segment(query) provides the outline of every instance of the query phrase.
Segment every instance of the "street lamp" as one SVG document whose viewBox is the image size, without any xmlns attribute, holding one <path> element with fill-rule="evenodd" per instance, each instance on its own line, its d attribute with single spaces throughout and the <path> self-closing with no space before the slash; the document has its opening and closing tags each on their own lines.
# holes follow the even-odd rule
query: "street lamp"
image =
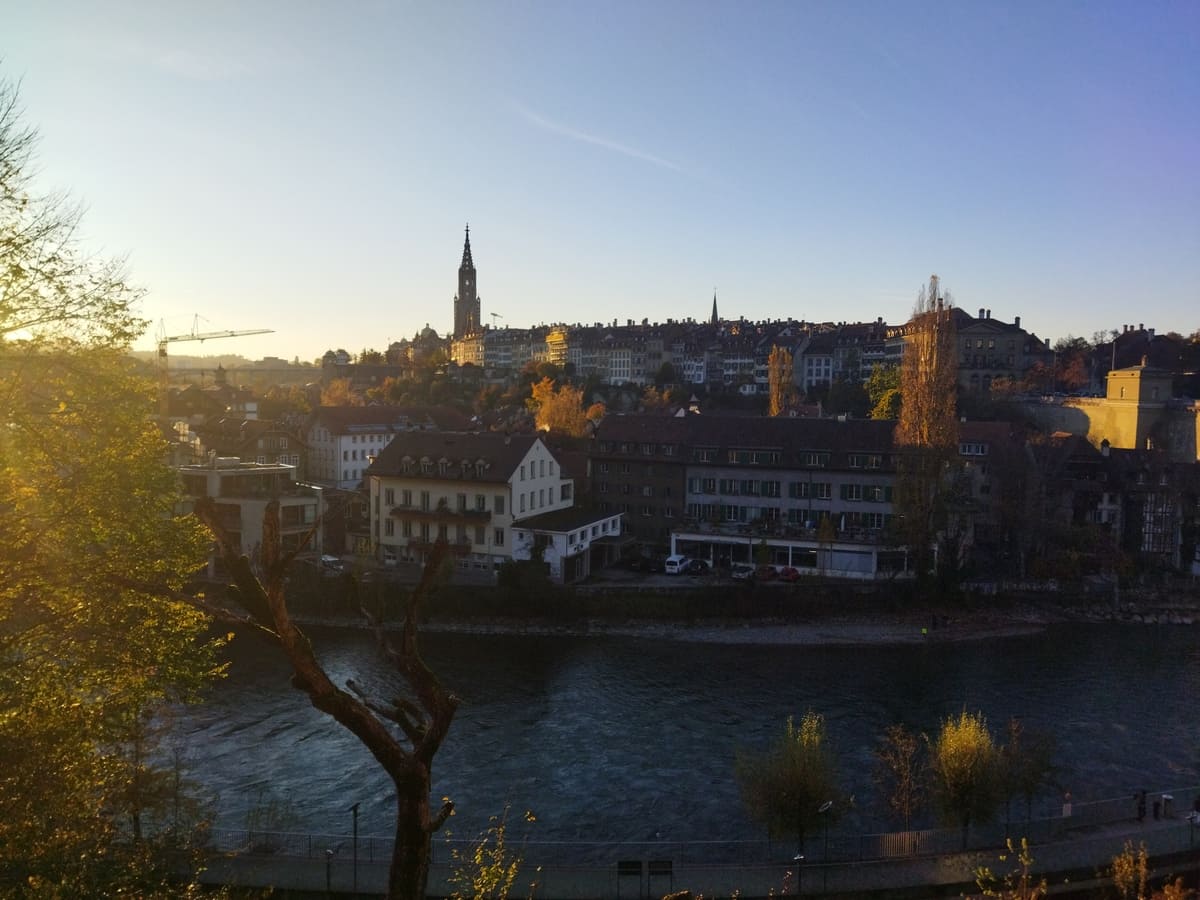
<svg viewBox="0 0 1200 900">
<path fill-rule="evenodd" d="M 822 859 L 823 891 L 827 891 L 828 859 L 828 815 L 833 805 L 833 800 L 828 800 L 821 804 L 817 811 L 821 814 L 823 833 L 823 852 Z"/>
<path fill-rule="evenodd" d="M 331 888 L 331 868 L 334 851 L 331 849 L 325 849 L 326 869 L 326 898 L 328 900 L 332 897 Z"/>
<path fill-rule="evenodd" d="M 359 802 L 355 802 L 350 808 L 353 819 L 353 838 L 352 836 L 353 856 L 352 880 L 353 886 L 353 891 L 357 896 L 357 886 L 358 840 L 358 822 Z"/>
</svg>

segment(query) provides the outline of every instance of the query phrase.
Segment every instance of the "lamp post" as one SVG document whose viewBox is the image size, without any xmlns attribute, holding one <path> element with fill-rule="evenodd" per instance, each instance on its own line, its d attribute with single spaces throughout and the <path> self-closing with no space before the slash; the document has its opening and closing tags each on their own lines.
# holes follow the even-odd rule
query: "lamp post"
<svg viewBox="0 0 1200 900">
<path fill-rule="evenodd" d="M 822 859 L 823 891 L 827 892 L 828 856 L 828 815 L 833 805 L 833 801 L 829 800 L 821 804 L 817 811 L 821 814 L 823 834 L 823 852 Z"/>
<path fill-rule="evenodd" d="M 353 892 L 357 894 L 358 832 L 358 822 L 359 802 L 355 802 L 350 808 L 352 815 L 353 824 L 352 841 L 353 854 L 352 877 Z"/>
<path fill-rule="evenodd" d="M 797 829 L 798 839 L 797 852 L 794 858 L 796 868 L 797 880 L 797 896 L 802 895 L 802 879 L 803 867 L 805 859 L 804 850 L 804 811 L 802 801 L 797 803 Z"/>
<path fill-rule="evenodd" d="M 331 888 L 331 867 L 334 850 L 330 849 L 325 849 L 326 869 L 326 898 L 328 900 L 332 897 Z"/>
</svg>

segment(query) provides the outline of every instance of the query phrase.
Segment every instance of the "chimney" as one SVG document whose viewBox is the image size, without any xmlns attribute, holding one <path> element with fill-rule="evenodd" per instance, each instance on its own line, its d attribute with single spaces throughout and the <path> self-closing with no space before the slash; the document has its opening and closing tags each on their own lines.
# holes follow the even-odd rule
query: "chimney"
<svg viewBox="0 0 1200 900">
<path fill-rule="evenodd" d="M 1110 443 L 1107 438 L 1101 441 L 1100 449 L 1101 455 L 1106 458 L 1110 456 Z"/>
<path fill-rule="evenodd" d="M 992 313 L 990 309 L 986 309 L 986 318 L 990 320 L 992 317 Z"/>
<path fill-rule="evenodd" d="M 983 308 L 979 308 L 978 314 L 977 318 L 982 319 L 985 317 L 985 309 Z"/>
<path fill-rule="evenodd" d="M 1139 323 L 1137 329 L 1139 331 L 1144 331 L 1144 323 Z"/>
<path fill-rule="evenodd" d="M 1154 328 L 1150 328 L 1149 330 L 1148 328 L 1148 337 L 1152 339 L 1155 335 L 1155 330 Z"/>
<path fill-rule="evenodd" d="M 1016 316 L 1015 318 L 1014 316 L 1014 325 L 1016 328 L 1020 328 L 1021 319 L 1020 316 Z"/>
</svg>

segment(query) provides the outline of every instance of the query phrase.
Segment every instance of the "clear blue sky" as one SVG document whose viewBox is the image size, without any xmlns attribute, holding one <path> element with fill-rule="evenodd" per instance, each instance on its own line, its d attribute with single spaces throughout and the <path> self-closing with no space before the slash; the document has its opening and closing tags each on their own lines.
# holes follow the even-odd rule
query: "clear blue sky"
<svg viewBox="0 0 1200 900">
<path fill-rule="evenodd" d="M 69 190 L 88 207 L 84 230 L 90 248 L 128 257 L 131 280 L 149 289 L 142 313 L 171 333 L 204 330 L 273 327 L 275 334 L 179 346 L 179 352 L 315 358 L 329 348 L 382 348 L 428 325 L 449 331 L 464 227 L 469 220 L 484 322 L 510 325 L 708 316 L 715 287 L 724 317 L 904 321 L 921 284 L 934 272 L 968 312 L 983 307 L 1052 339 L 1134 324 L 1188 333 L 1200 327 L 1200 2 L 652 2 L 204 2 L 53 2 L 16 4 L 5 13 L 0 75 L 20 81 L 27 121 L 40 129 L 42 184 Z"/>
</svg>

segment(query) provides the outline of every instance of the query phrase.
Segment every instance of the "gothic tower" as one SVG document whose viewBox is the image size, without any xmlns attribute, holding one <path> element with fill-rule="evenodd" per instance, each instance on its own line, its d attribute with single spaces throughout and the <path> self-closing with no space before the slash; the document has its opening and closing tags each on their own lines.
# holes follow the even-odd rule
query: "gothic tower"
<svg viewBox="0 0 1200 900">
<path fill-rule="evenodd" d="M 458 271 L 458 292 L 454 301 L 454 319 L 453 338 L 461 338 L 480 330 L 480 303 L 476 289 L 476 271 L 473 263 L 469 239 L 469 223 L 466 230 L 462 262 Z"/>
</svg>

